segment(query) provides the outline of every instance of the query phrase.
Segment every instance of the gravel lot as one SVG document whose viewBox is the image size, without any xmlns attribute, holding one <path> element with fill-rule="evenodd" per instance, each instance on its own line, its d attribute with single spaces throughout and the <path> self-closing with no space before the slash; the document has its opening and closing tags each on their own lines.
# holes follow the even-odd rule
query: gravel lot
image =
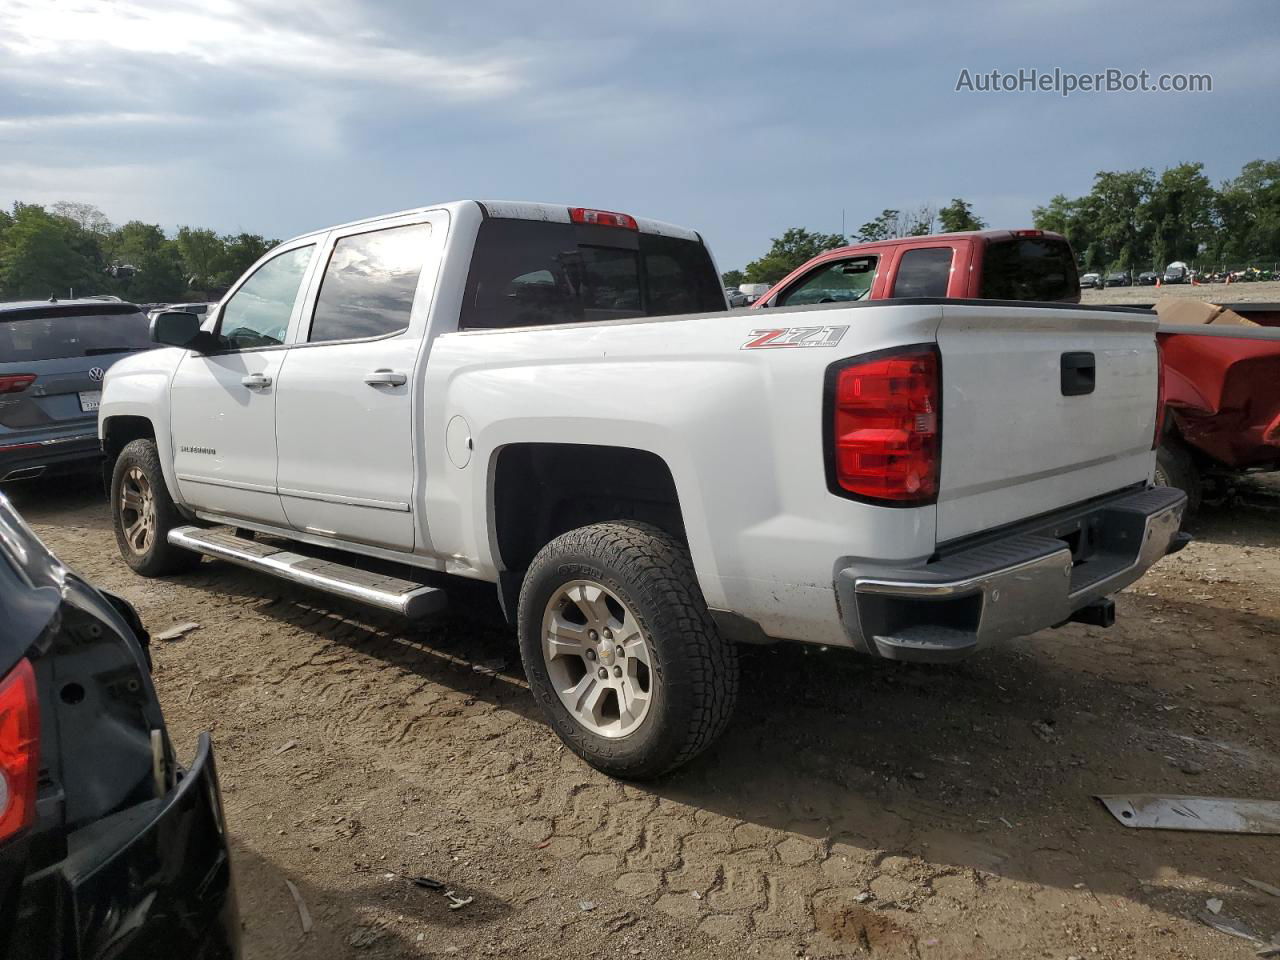
<svg viewBox="0 0 1280 960">
<path fill-rule="evenodd" d="M 6 490 L 64 562 L 135 603 L 153 632 L 191 620 L 201 625 L 179 640 L 155 644 L 156 678 L 175 742 L 191 750 L 199 730 L 212 730 L 230 823 L 248 957 L 661 957 L 1252 958 L 1255 949 L 1194 920 L 1209 897 L 1265 935 L 1280 933 L 1280 902 L 1243 883 L 1245 876 L 1280 886 L 1280 838 L 1125 830 L 1092 797 L 1099 792 L 1165 792 L 1277 798 L 1280 792 L 1280 483 L 1247 485 L 1244 502 L 1208 509 L 1193 526 L 1198 541 L 1118 598 L 1120 622 L 1109 631 L 1074 625 L 1004 646 L 952 668 L 913 667 L 795 646 L 751 650 L 737 720 L 717 749 L 661 784 L 637 786 L 611 782 L 562 749 L 539 718 L 488 590 L 458 592 L 453 613 L 418 629 L 209 560 L 195 574 L 157 582 L 137 578 L 118 560 L 105 505 L 95 485 L 70 480 Z M 295 883 L 315 920 L 303 935 L 285 878 Z M 415 876 L 436 878 L 466 904 L 452 911 L 444 892 L 412 885 Z"/>
<path fill-rule="evenodd" d="M 1160 287 L 1144 286 L 1109 288 L 1102 290 L 1090 289 L 1082 291 L 1082 302 L 1089 304 L 1150 304 L 1165 296 L 1190 299 L 1201 299 L 1216 303 L 1259 302 L 1280 302 L 1280 281 L 1269 281 L 1234 284 L 1211 284 L 1200 286 L 1178 284 Z"/>
</svg>

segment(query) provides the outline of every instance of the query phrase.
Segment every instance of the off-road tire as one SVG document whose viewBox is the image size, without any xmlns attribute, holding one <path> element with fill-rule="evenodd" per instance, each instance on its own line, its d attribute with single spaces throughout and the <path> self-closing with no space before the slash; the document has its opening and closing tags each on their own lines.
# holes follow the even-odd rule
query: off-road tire
<svg viewBox="0 0 1280 960">
<path fill-rule="evenodd" d="M 518 604 L 518 628 L 522 659 L 531 688 L 555 732 L 570 749 L 590 765 L 611 776 L 631 780 L 654 779 L 690 761 L 717 740 L 731 718 L 738 692 L 739 668 L 737 647 L 720 637 L 700 591 L 686 546 L 659 528 L 643 523 L 609 522 L 578 528 L 556 537 L 537 554 L 524 578 Z M 619 738 L 602 737 L 579 722 L 562 703 L 550 679 L 543 653 L 543 618 L 549 602 L 565 583 L 590 580 L 609 590 L 631 610 L 649 643 L 656 681 L 647 713 L 635 731 Z"/>
<path fill-rule="evenodd" d="M 1185 516 L 1189 517 L 1197 511 L 1200 505 L 1202 496 L 1202 483 L 1199 471 L 1190 453 L 1182 442 L 1172 435 L 1164 438 L 1157 452 L 1157 460 L 1155 478 L 1156 485 L 1169 486 L 1183 490 L 1187 494 L 1188 500 Z"/>
<path fill-rule="evenodd" d="M 202 559 L 199 554 L 169 544 L 167 537 L 170 530 L 186 523 L 174 503 L 165 483 L 154 440 L 138 439 L 126 444 L 113 466 L 110 493 L 113 527 L 119 552 L 126 563 L 141 576 L 154 577 L 185 572 L 194 569 Z M 126 537 L 122 490 L 131 469 L 139 470 L 150 486 L 152 508 L 154 512 L 154 528 L 145 549 L 135 549 Z"/>
</svg>

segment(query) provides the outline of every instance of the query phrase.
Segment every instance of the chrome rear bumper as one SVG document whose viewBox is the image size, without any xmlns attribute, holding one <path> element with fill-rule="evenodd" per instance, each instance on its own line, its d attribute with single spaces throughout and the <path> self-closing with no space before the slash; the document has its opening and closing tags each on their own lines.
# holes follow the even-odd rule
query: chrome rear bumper
<svg viewBox="0 0 1280 960">
<path fill-rule="evenodd" d="M 874 569 L 856 565 L 840 570 L 835 580 L 847 631 L 858 647 L 887 658 L 923 661 L 945 661 L 963 658 L 989 643 L 1065 623 L 1080 611 L 1140 578 L 1157 560 L 1186 543 L 1178 536 L 1187 496 L 1175 488 L 1156 487 L 1120 495 L 1048 517 L 999 537 L 945 555 L 929 563 L 906 569 Z"/>
</svg>

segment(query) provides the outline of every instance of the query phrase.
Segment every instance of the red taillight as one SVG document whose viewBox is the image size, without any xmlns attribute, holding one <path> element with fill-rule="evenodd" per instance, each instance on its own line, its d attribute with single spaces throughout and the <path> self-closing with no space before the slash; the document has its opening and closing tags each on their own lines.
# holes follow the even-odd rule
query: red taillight
<svg viewBox="0 0 1280 960">
<path fill-rule="evenodd" d="M 13 374 L 11 375 L 0 375 L 0 394 L 23 392 L 36 380 L 36 375 L 30 374 Z"/>
<path fill-rule="evenodd" d="M 1151 449 L 1158 449 L 1162 440 L 1166 411 L 1166 380 L 1162 346 L 1157 342 L 1158 383 L 1157 394 L 1157 406 L 1155 422 L 1155 430 Z"/>
<path fill-rule="evenodd" d="M 1020 229 L 1011 231 L 1013 236 L 1025 238 L 1038 238 L 1044 236 L 1044 231 L 1036 229 Z"/>
<path fill-rule="evenodd" d="M 633 230 L 638 230 L 637 221 L 630 215 L 608 211 L 585 208 L 569 208 L 571 220 L 575 223 L 610 226 Z"/>
<path fill-rule="evenodd" d="M 0 843 L 34 822 L 37 791 L 39 742 L 39 713 L 34 671 L 29 661 L 24 659 L 18 663 L 0 683 Z"/>
<path fill-rule="evenodd" d="M 831 402 L 830 476 L 833 491 L 861 499 L 901 505 L 923 505 L 937 501 L 940 459 L 940 361 L 936 348 L 930 345 L 909 348 L 856 360 L 834 368 Z"/>
</svg>

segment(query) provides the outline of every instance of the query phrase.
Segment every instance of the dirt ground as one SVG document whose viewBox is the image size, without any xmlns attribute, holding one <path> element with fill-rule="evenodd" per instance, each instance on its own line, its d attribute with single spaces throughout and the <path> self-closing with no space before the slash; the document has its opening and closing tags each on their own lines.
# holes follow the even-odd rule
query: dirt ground
<svg viewBox="0 0 1280 960">
<path fill-rule="evenodd" d="M 1089 304 L 1150 304 L 1165 296 L 1194 299 L 1201 299 L 1216 303 L 1259 302 L 1280 302 L 1280 281 L 1203 285 L 1177 284 L 1156 288 L 1151 286 L 1111 287 L 1102 290 L 1090 289 L 1082 291 L 1081 302 Z"/>
<path fill-rule="evenodd" d="M 737 719 L 717 748 L 663 783 L 637 786 L 611 782 L 562 749 L 538 715 L 488 590 L 459 592 L 451 615 L 416 628 L 210 560 L 191 576 L 149 581 L 133 576 L 117 557 L 105 504 L 93 484 L 63 481 L 7 490 L 47 543 L 78 572 L 133 601 L 153 632 L 191 620 L 201 625 L 178 641 L 155 643 L 155 675 L 175 742 L 190 751 L 200 730 L 212 730 L 221 775 L 249 958 L 620 957 L 1205 958 L 1252 958 L 1255 947 L 1194 920 L 1209 898 L 1265 936 L 1280 933 L 1280 901 L 1245 884 L 1245 876 L 1280 886 L 1280 838 L 1129 830 L 1114 821 L 1093 795 L 1141 791 L 1280 798 L 1280 483 L 1246 488 L 1243 502 L 1208 508 L 1192 528 L 1198 540 L 1118 598 L 1120 622 L 1108 631 L 1076 625 L 1041 633 L 947 668 L 902 665 L 796 646 L 751 649 Z M 304 935 L 285 878 L 295 883 L 315 923 Z M 421 875 L 440 880 L 464 905 L 409 881 Z"/>
</svg>

